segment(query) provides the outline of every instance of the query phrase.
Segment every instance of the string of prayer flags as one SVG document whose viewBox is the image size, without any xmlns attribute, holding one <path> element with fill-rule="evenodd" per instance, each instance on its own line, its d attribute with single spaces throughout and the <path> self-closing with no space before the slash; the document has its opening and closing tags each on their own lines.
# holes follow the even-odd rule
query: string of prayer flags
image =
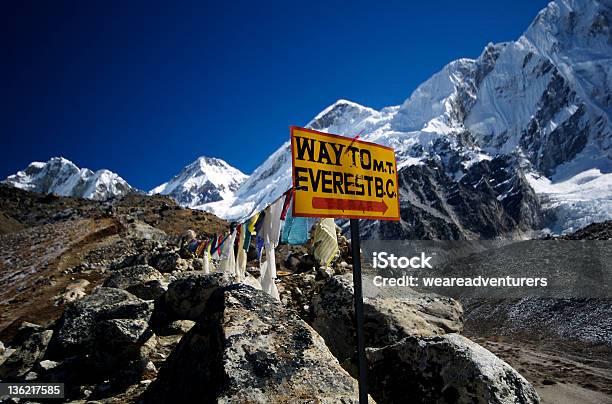
<svg viewBox="0 0 612 404">
<path fill-rule="evenodd" d="M 316 219 L 305 217 L 293 217 L 290 209 L 288 209 L 281 235 L 281 242 L 287 244 L 294 245 L 298 245 L 307 243 L 309 239 L 309 231 Z"/>
<path fill-rule="evenodd" d="M 205 274 L 209 274 L 210 272 L 210 244 L 212 243 L 206 243 L 208 244 L 205 250 L 203 255 L 204 267 L 204 272 Z"/>
<path fill-rule="evenodd" d="M 247 252 L 243 247 L 245 242 L 246 234 L 248 233 L 247 229 L 244 225 L 239 228 L 241 229 L 237 244 L 236 266 L 236 272 L 237 280 L 240 281 L 244 280 L 246 276 Z"/>
<path fill-rule="evenodd" d="M 217 237 L 215 236 L 213 236 L 210 242 L 209 249 L 209 254 L 212 259 L 212 256 L 216 250 L 217 242 Z"/>
<path fill-rule="evenodd" d="M 275 250 L 279 242 L 295 245 L 308 243 L 311 228 L 318 219 L 307 217 L 293 217 L 291 207 L 294 202 L 292 188 L 274 202 L 241 224 L 234 223 L 230 227 L 230 234 L 213 238 L 203 246 L 195 246 L 196 253 L 205 255 L 205 273 L 209 272 L 210 259 L 220 258 L 219 270 L 234 276 L 238 282 L 243 281 L 246 276 L 247 255 L 252 237 L 256 240 L 255 246 L 260 266 L 260 281 L 263 291 L 278 300 L 279 294 L 275 281 L 277 276 Z M 336 254 L 338 249 L 334 219 L 322 219 L 317 225 L 314 235 L 314 251 L 315 257 L 321 264 L 328 265 Z"/>
<path fill-rule="evenodd" d="M 236 228 L 231 233 L 225 237 L 219 248 L 223 247 L 220 264 L 219 268 L 220 272 L 226 273 L 230 275 L 235 275 L 235 265 L 234 244 L 234 240 L 236 236 Z"/>
<path fill-rule="evenodd" d="M 315 259 L 322 265 L 328 266 L 337 253 L 338 251 L 338 243 L 336 233 L 336 226 L 333 218 L 323 218 L 315 225 L 315 229 L 313 237 L 314 255 Z"/>
<path fill-rule="evenodd" d="M 264 239 L 258 236 L 256 238 L 256 246 L 258 258 L 259 259 L 261 260 L 262 253 L 264 245 Z"/>
<path fill-rule="evenodd" d="M 255 224 L 257 223 L 259 217 L 259 213 L 256 213 L 252 218 L 248 220 L 248 224 L 247 227 L 249 234 L 254 235 L 256 232 L 255 228 Z"/>
<path fill-rule="evenodd" d="M 196 257 L 200 257 L 203 256 L 203 253 L 206 248 L 208 241 L 203 241 L 199 243 L 198 244 L 198 245 L 195 252 Z"/>
<path fill-rule="evenodd" d="M 280 198 L 266 208 L 263 223 L 261 227 L 261 234 L 264 241 L 264 246 L 266 253 L 266 262 L 262 265 L 260 265 L 262 290 L 278 300 L 279 296 L 278 290 L 275 283 L 276 275 L 275 251 L 280 235 L 281 217 L 283 206 L 284 198 Z"/>
<path fill-rule="evenodd" d="M 285 198 L 283 203 L 282 212 L 280 218 L 283 222 L 286 218 L 286 217 L 289 207 L 290 207 L 293 195 L 292 189 L 290 189 L 284 194 Z"/>
</svg>

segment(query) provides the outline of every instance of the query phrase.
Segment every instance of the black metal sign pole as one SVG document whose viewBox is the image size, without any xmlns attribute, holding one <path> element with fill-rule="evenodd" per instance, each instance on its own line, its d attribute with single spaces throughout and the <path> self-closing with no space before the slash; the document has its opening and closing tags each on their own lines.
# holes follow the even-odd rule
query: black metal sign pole
<svg viewBox="0 0 612 404">
<path fill-rule="evenodd" d="M 367 366 L 365 352 L 364 319 L 364 314 L 362 288 L 361 259 L 360 250 L 359 219 L 350 219 L 353 273 L 354 295 L 354 300 L 356 324 L 358 362 L 359 376 L 359 404 L 365 404 L 368 402 L 367 383 Z"/>
</svg>

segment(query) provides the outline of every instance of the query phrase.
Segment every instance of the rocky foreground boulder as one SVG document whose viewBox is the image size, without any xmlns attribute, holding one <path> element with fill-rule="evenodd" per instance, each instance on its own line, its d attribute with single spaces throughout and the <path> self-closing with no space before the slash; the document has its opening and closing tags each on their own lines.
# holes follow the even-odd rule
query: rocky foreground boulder
<svg viewBox="0 0 612 404">
<path fill-rule="evenodd" d="M 514 403 L 538 403 L 539 398 L 533 386 L 508 364 L 481 346 L 458 334 L 452 333 L 435 337 L 407 337 L 394 344 L 381 348 L 369 348 L 366 353 L 369 366 L 369 380 L 370 392 L 379 402 L 390 403 L 404 403 L 408 392 L 410 392 L 413 403 L 487 403 L 491 404 Z"/>
<path fill-rule="evenodd" d="M 358 403 L 358 383 L 342 368 L 326 346 L 323 340 L 309 325 L 264 293 L 245 285 L 234 285 L 218 288 L 211 293 L 206 303 L 206 308 L 194 327 L 186 334 L 160 370 L 158 377 L 151 385 L 144 396 L 146 401 L 155 403 L 192 401 L 228 403 L 239 402 L 285 403 L 291 402 L 344 403 Z"/>
<path fill-rule="evenodd" d="M 115 270 L 109 278 L 104 282 L 103 286 L 108 287 L 123 289 L 144 300 L 153 300 L 163 295 L 167 289 L 167 285 L 163 276 L 158 270 L 148 265 L 136 265 Z"/>
<path fill-rule="evenodd" d="M 142 324 L 147 324 L 153 311 L 153 302 L 143 300 L 124 290 L 107 287 L 98 287 L 87 297 L 74 303 L 66 309 L 57 326 L 53 341 L 53 349 L 55 354 L 61 356 L 89 353 L 94 347 L 94 343 L 102 339 L 109 332 L 116 333 L 121 331 L 137 333 L 142 329 Z M 130 320 L 119 322 L 115 320 Z"/>
<path fill-rule="evenodd" d="M 117 402 L 251 402 L 284 403 L 288 402 L 349 403 L 358 401 L 355 359 L 355 332 L 353 312 L 353 287 L 347 262 L 335 268 L 319 268 L 283 277 L 279 285 L 282 303 L 263 293 L 257 279 L 249 275 L 242 284 L 224 274 L 187 270 L 196 268 L 195 259 L 180 258 L 172 246 L 157 245 L 153 251 L 145 249 L 109 266 L 109 277 L 87 295 L 69 303 L 58 321 L 47 328 L 27 323 L 23 323 L 0 356 L 0 379 L 15 381 L 62 382 L 66 385 L 66 399 Z M 365 298 L 367 355 L 370 369 L 369 393 L 379 402 L 416 402 L 525 403 L 538 402 L 534 390 L 517 372 L 483 348 L 458 335 L 464 325 L 461 305 L 454 300 L 436 295 L 415 293 L 399 297 Z"/>
<path fill-rule="evenodd" d="M 187 260 L 181 258 L 178 252 L 174 251 L 166 251 L 153 256 L 150 260 L 150 265 L 158 270 L 163 273 L 170 273 L 177 270 L 187 270 L 189 266 Z"/>
<path fill-rule="evenodd" d="M 52 330 L 45 330 L 33 333 L 24 339 L 22 343 L 5 361 L 0 364 L 0 380 L 14 380 L 26 376 L 35 363 L 44 357 L 47 347 L 52 336 Z"/>
<path fill-rule="evenodd" d="M 401 297 L 364 299 L 365 335 L 369 373 L 369 392 L 376 401 L 382 403 L 405 403 L 407 398 L 416 403 L 538 403 L 539 399 L 535 390 L 518 372 L 486 349 L 458 334 L 462 327 L 462 310 L 460 304 L 452 299 L 436 295 L 408 292 Z M 313 301 L 313 327 L 325 340 L 329 348 L 351 373 L 356 376 L 355 331 L 353 297 L 354 292 L 351 275 L 340 275 L 331 279 L 324 285 Z"/>
<path fill-rule="evenodd" d="M 170 315 L 176 319 L 191 320 L 198 320 L 205 313 L 211 294 L 220 288 L 229 286 L 231 283 L 230 279 L 222 273 L 214 273 L 209 275 L 196 271 L 187 271 L 178 275 L 170 285 L 165 296 L 165 306 Z"/>
<path fill-rule="evenodd" d="M 369 347 L 382 347 L 391 344 L 409 335 L 423 337 L 442 335 L 451 332 L 460 332 L 462 328 L 462 307 L 457 301 L 443 296 L 407 291 L 403 297 L 364 298 L 365 335 Z M 330 346 L 335 355 L 342 360 L 353 359 L 355 351 L 355 331 L 352 274 L 346 274 L 331 278 L 322 286 L 319 293 L 313 298 L 313 326 L 326 341 L 331 341 Z"/>
</svg>

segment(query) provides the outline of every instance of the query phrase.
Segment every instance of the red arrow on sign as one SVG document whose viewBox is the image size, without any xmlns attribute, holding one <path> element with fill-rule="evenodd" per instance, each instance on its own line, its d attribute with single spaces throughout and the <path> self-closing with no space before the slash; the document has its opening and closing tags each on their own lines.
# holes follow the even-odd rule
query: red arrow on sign
<svg viewBox="0 0 612 404">
<path fill-rule="evenodd" d="M 335 198 L 313 197 L 312 200 L 312 206 L 314 209 L 343 210 L 348 210 L 370 212 L 377 212 L 384 213 L 387 211 L 388 207 L 384 200 L 380 201 L 371 201 L 355 200 Z"/>
</svg>

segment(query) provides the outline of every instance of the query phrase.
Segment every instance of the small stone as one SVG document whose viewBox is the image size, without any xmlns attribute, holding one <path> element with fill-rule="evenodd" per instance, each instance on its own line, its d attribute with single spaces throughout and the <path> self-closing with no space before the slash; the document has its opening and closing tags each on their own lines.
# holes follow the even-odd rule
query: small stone
<svg viewBox="0 0 612 404">
<path fill-rule="evenodd" d="M 322 266 L 318 268 L 316 275 L 316 279 L 329 279 L 333 277 L 334 273 L 332 269 L 328 267 L 324 267 Z"/>
<path fill-rule="evenodd" d="M 56 368 L 59 364 L 60 363 L 50 360 L 44 360 L 39 363 L 40 368 L 44 369 L 46 371 Z"/>
<path fill-rule="evenodd" d="M 201 271 L 204 270 L 204 263 L 203 259 L 199 258 L 195 258 L 192 262 L 193 269 L 197 271 Z"/>
<path fill-rule="evenodd" d="M 116 270 L 105 282 L 102 286 L 123 289 L 144 300 L 153 300 L 164 294 L 167 288 L 167 285 L 162 274 L 154 268 L 148 265 L 136 265 Z"/>
<path fill-rule="evenodd" d="M 182 266 L 185 260 L 181 258 L 179 254 L 175 252 L 162 252 L 152 258 L 150 264 L 156 269 L 163 273 L 170 273 L 174 271 L 179 269 L 179 266 Z"/>
<path fill-rule="evenodd" d="M 181 258 L 179 258 L 176 263 L 176 270 L 181 271 L 187 271 L 191 269 L 190 265 L 188 260 Z"/>
<path fill-rule="evenodd" d="M 0 379 L 24 377 L 31 370 L 35 363 L 44 357 L 45 353 L 53 332 L 52 330 L 45 330 L 45 331 L 34 333 L 27 338 L 0 366 Z"/>
<path fill-rule="evenodd" d="M 284 266 L 289 269 L 296 272 L 301 262 L 300 258 L 294 254 L 292 253 L 290 254 L 289 254 L 284 263 Z"/>
<path fill-rule="evenodd" d="M 27 322 L 22 322 L 19 327 L 14 337 L 13 337 L 11 345 L 16 347 L 23 344 L 25 340 L 29 338 L 33 334 L 45 330 L 41 326 L 33 323 Z"/>
<path fill-rule="evenodd" d="M 197 320 L 205 310 L 207 302 L 212 293 L 219 289 L 230 285 L 231 281 L 223 273 L 205 274 L 193 271 L 178 274 L 175 280 L 171 282 L 165 295 L 165 302 L 167 306 L 176 319 Z"/>
<path fill-rule="evenodd" d="M 157 369 L 152 361 L 149 361 L 145 366 L 142 376 L 145 380 L 150 380 L 154 379 L 157 375 Z"/>
<path fill-rule="evenodd" d="M 178 320 L 171 322 L 166 328 L 166 332 L 163 334 L 173 335 L 184 334 L 188 332 L 195 324 L 195 322 L 190 320 Z"/>
<path fill-rule="evenodd" d="M 261 272 L 259 268 L 255 267 L 249 267 L 246 271 L 255 277 L 258 278 L 261 276 Z"/>
<path fill-rule="evenodd" d="M 6 348 L 4 353 L 0 355 L 0 367 L 16 350 L 16 349 L 8 347 Z"/>
<path fill-rule="evenodd" d="M 56 304 L 64 304 L 72 302 L 81 299 L 86 296 L 86 288 L 89 286 L 90 282 L 84 279 L 75 280 L 72 277 L 72 282 L 67 285 L 63 292 L 59 295 L 55 297 Z"/>
<path fill-rule="evenodd" d="M 27 381 L 32 381 L 37 379 L 38 378 L 38 374 L 35 372 L 31 371 L 27 373 L 24 379 Z"/>
</svg>

